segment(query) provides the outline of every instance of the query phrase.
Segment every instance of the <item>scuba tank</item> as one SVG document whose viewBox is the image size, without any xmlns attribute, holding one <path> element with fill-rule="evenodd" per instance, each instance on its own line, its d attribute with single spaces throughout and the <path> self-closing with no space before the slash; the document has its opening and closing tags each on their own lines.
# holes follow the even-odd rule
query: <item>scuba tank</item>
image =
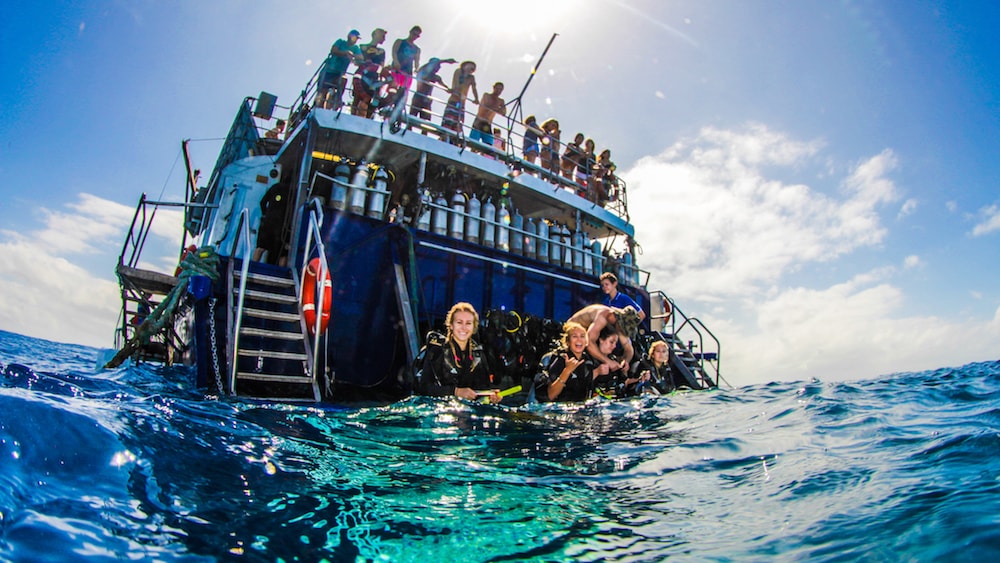
<svg viewBox="0 0 1000 563">
<path fill-rule="evenodd" d="M 348 211 L 355 214 L 361 215 L 364 211 L 366 196 L 366 190 L 369 179 L 369 170 L 366 162 L 362 159 L 356 166 L 354 175 L 351 182 L 351 188 L 348 200 Z"/>
<path fill-rule="evenodd" d="M 481 206 L 480 200 L 472 193 L 468 201 L 466 211 L 467 215 L 465 219 L 465 240 L 469 242 L 476 243 L 480 242 L 479 237 L 480 233 L 479 218 Z"/>
<path fill-rule="evenodd" d="M 558 266 L 562 265 L 562 251 L 563 249 L 561 245 L 561 226 L 554 222 L 550 228 L 550 249 L 549 260 L 551 264 Z"/>
<path fill-rule="evenodd" d="M 537 226 L 538 230 L 537 235 L 536 258 L 541 261 L 548 262 L 550 257 L 549 252 L 549 227 L 547 221 L 544 219 L 539 219 Z"/>
<path fill-rule="evenodd" d="M 496 229 L 495 225 L 496 219 L 496 208 L 489 197 L 486 202 L 482 207 L 483 231 L 482 240 L 482 244 L 491 248 L 495 247 L 495 239 Z"/>
<path fill-rule="evenodd" d="M 525 237 L 523 250 L 524 256 L 534 259 L 536 258 L 536 250 L 537 228 L 534 219 L 529 217 L 525 223 L 525 229 L 526 233 Z"/>
<path fill-rule="evenodd" d="M 425 188 L 420 191 L 420 214 L 417 220 L 417 228 L 421 230 L 428 231 L 430 230 L 431 222 L 431 206 L 430 208 L 431 199 L 430 194 L 428 189 Z"/>
<path fill-rule="evenodd" d="M 462 241 L 464 230 L 465 197 L 460 190 L 456 190 L 451 200 L 451 209 L 448 236 Z"/>
<path fill-rule="evenodd" d="M 524 230 L 524 217 L 515 209 L 511 216 L 511 226 L 510 251 L 519 255 L 523 255 L 524 252 L 525 236 L 522 231 Z"/>
<path fill-rule="evenodd" d="M 379 166 L 374 175 L 374 190 L 368 198 L 366 214 L 368 217 L 378 219 L 383 216 L 386 203 L 389 194 L 388 185 L 388 180 L 389 176 L 384 167 Z"/>
<path fill-rule="evenodd" d="M 577 271 L 584 271 L 584 267 L 583 250 L 586 236 L 581 231 L 577 230 L 572 234 L 572 243 L 573 251 L 572 268 Z"/>
<path fill-rule="evenodd" d="M 336 167 L 332 192 L 331 203 L 332 207 L 339 210 L 345 210 L 346 204 L 348 193 L 348 189 L 347 184 L 349 183 L 350 167 L 342 160 Z"/>
<path fill-rule="evenodd" d="M 504 251 L 510 251 L 510 231 L 509 226 L 511 221 L 511 217 L 505 203 L 501 201 L 501 206 L 498 214 L 497 223 L 497 248 Z"/>
<path fill-rule="evenodd" d="M 601 243 L 596 239 L 591 242 L 591 253 L 587 256 L 592 259 L 591 266 L 593 275 L 600 276 L 603 271 L 603 259 Z"/>
<path fill-rule="evenodd" d="M 447 235 L 448 214 L 447 209 L 448 204 L 442 193 L 439 193 L 433 202 L 436 206 L 433 210 L 431 222 L 434 233 L 441 235 Z"/>
</svg>

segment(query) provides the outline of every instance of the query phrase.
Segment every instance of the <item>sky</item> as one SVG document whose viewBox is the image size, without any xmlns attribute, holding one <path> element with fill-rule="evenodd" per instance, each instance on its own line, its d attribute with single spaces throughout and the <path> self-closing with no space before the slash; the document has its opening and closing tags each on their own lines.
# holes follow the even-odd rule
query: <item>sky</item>
<svg viewBox="0 0 1000 563">
<path fill-rule="evenodd" d="M 24 3 L 7 0 L 0 28 L 0 177 L 0 329 L 50 340 L 110 348 L 121 304 L 114 269 L 141 193 L 160 200 L 182 201 L 185 185 L 180 141 L 190 138 L 193 164 L 207 176 L 242 99 L 267 90 L 289 106 L 335 41 L 357 27 L 365 39 L 376 26 L 389 30 L 387 45 L 420 24 L 422 56 L 477 61 L 480 87 L 504 81 L 508 100 L 518 95 L 552 35 L 557 37 L 521 102 L 525 114 L 559 118 L 565 135 L 581 131 L 611 152 L 626 183 L 642 268 L 651 271 L 650 289 L 663 289 L 687 315 L 700 318 L 722 341 L 721 375 L 734 386 L 777 381 L 839 381 L 955 366 L 1000 358 L 1000 76 L 1000 3 L 970 1 L 698 0 L 558 0 L 487 3 L 452 0 L 394 2 L 137 0 Z M 143 265 L 169 272 L 177 260 L 181 222 L 176 213 L 161 211 Z"/>
</svg>

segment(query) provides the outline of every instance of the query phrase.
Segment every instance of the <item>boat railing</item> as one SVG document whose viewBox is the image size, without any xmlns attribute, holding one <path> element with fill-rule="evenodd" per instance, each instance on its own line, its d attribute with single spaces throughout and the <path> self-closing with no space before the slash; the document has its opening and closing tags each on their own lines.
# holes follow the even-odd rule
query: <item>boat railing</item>
<svg viewBox="0 0 1000 563">
<path fill-rule="evenodd" d="M 388 121 L 392 130 L 413 129 L 425 134 L 436 134 L 441 140 L 465 147 L 487 156 L 504 161 L 511 169 L 514 175 L 531 174 L 603 207 L 628 221 L 627 184 L 611 170 L 605 186 L 606 199 L 598 199 L 597 182 L 602 181 L 591 173 L 581 182 L 544 168 L 523 158 L 522 150 L 527 126 L 513 115 L 506 116 L 498 115 L 495 119 L 507 122 L 505 127 L 496 126 L 501 132 L 491 145 L 472 138 L 472 125 L 475 121 L 477 104 L 469 102 L 470 110 L 463 107 L 458 121 L 458 129 L 454 130 L 444 126 L 444 111 L 451 92 L 438 84 L 431 84 L 431 93 L 427 96 L 431 107 L 420 111 L 432 119 L 421 118 L 412 108 L 412 89 L 404 93 L 401 106 L 384 106 L 372 114 L 372 119 Z M 288 121 L 288 131 L 293 130 L 315 106 L 319 71 L 317 69 L 291 106 Z M 355 73 L 345 73 L 346 85 L 339 104 L 332 112 L 352 111 L 352 99 Z M 556 160 L 561 160 L 564 143 L 553 149 Z"/>
<path fill-rule="evenodd" d="M 238 368 L 239 341 L 243 315 L 247 281 L 249 272 L 249 266 L 251 261 L 245 254 L 241 266 L 241 273 L 239 286 L 234 309 L 232 291 L 228 292 L 230 316 L 235 309 L 235 321 L 228 323 L 232 328 L 229 340 L 230 344 L 229 356 L 230 362 L 230 382 L 229 386 L 230 392 L 235 394 Z M 250 221 L 248 209 L 243 209 L 240 215 L 236 233 L 230 255 L 236 257 L 242 243 L 246 252 L 252 252 L 250 233 Z M 234 263 L 230 260 L 230 274 Z M 232 274 L 228 277 L 232 280 Z"/>
<path fill-rule="evenodd" d="M 122 306 L 118 320 L 119 324 L 115 332 L 115 346 L 121 348 L 122 344 L 131 337 L 130 331 L 133 331 L 141 320 L 141 315 L 138 309 L 139 303 L 152 310 L 154 305 L 150 300 L 150 293 L 139 287 L 129 279 L 123 276 L 122 269 L 136 270 L 140 262 L 144 248 L 159 207 L 180 207 L 190 209 L 209 209 L 216 208 L 217 204 L 210 204 L 191 202 L 173 202 L 149 200 L 144 192 L 139 198 L 133 218 L 119 254 L 118 267 L 122 297 Z M 129 310 L 129 303 L 137 304 L 135 311 Z M 180 256 L 183 257 L 183 243 Z M 174 278 L 160 275 L 168 279 Z"/>
<path fill-rule="evenodd" d="M 651 311 L 650 321 L 655 323 L 659 322 L 660 332 L 666 333 L 674 339 L 676 348 L 688 352 L 706 377 L 713 381 L 716 387 L 720 384 L 721 342 L 698 317 L 688 317 L 679 306 L 661 290 L 650 292 L 651 303 L 655 299 L 662 300 L 657 312 Z M 654 324 L 654 330 L 658 326 Z"/>
<path fill-rule="evenodd" d="M 302 303 L 303 281 L 298 279 L 297 272 L 305 272 L 312 255 L 315 242 L 316 255 L 321 263 L 316 276 L 314 296 L 315 294 L 317 312 L 312 332 L 311 340 L 306 347 L 308 369 L 315 388 L 317 382 L 316 361 L 319 355 L 322 316 L 320 312 L 324 298 L 326 276 L 330 270 L 321 230 L 324 220 L 324 215 L 321 202 L 314 198 L 308 204 L 308 223 L 305 244 L 303 248 L 303 260 L 299 269 L 293 269 L 293 275 L 298 292 L 299 302 Z"/>
</svg>

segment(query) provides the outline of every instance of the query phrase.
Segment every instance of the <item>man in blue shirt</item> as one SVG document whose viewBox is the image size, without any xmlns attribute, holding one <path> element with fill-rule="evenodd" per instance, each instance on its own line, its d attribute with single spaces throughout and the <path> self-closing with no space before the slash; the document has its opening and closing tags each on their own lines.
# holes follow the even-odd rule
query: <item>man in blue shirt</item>
<svg viewBox="0 0 1000 563">
<path fill-rule="evenodd" d="M 609 272 L 605 272 L 599 277 L 602 290 L 605 294 L 602 304 L 606 306 L 622 309 L 629 307 L 633 308 L 638 314 L 640 321 L 644 320 L 646 316 L 641 307 L 630 297 L 618 291 L 618 280 L 616 274 Z"/>
</svg>

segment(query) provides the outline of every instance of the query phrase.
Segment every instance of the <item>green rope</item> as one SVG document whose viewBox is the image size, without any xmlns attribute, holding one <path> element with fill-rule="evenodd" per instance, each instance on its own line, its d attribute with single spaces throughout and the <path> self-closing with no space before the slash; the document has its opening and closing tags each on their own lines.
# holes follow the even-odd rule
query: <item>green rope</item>
<svg viewBox="0 0 1000 563">
<path fill-rule="evenodd" d="M 207 276 L 213 281 L 217 281 L 219 276 L 217 269 L 219 258 L 213 247 L 203 247 L 193 252 L 188 252 L 180 264 L 181 270 L 177 277 L 177 283 L 166 296 L 136 329 L 134 334 L 116 354 L 103 368 L 108 369 L 116 368 L 140 349 L 142 344 L 147 341 L 153 336 L 161 332 L 172 322 L 178 303 L 187 290 L 189 279 L 194 276 Z"/>
</svg>

